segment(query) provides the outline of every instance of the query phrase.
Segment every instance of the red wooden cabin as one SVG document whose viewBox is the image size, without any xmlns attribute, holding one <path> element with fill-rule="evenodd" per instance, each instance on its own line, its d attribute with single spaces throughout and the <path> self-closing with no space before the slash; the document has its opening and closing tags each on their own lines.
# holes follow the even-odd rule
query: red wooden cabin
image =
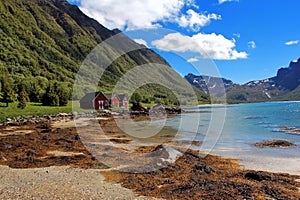
<svg viewBox="0 0 300 200">
<path fill-rule="evenodd" d="M 128 109 L 128 99 L 127 95 L 121 94 L 123 95 L 111 94 L 105 94 L 102 92 L 95 92 L 97 93 L 92 92 L 94 93 L 89 93 L 84 96 L 80 101 L 80 107 L 84 109 L 89 109 L 102 110 L 107 109 L 110 107 L 114 107 L 116 108 L 121 107 L 127 109 Z"/>
</svg>

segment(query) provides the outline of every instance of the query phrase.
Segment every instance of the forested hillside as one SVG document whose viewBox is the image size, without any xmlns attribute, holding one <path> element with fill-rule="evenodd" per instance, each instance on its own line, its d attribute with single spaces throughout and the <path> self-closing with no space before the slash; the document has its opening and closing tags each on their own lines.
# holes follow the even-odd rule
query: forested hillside
<svg viewBox="0 0 300 200">
<path fill-rule="evenodd" d="M 94 47 L 106 39 L 120 33 L 120 30 L 108 30 L 96 21 L 88 17 L 80 11 L 78 7 L 71 5 L 66 0 L 1 0 L 0 5 L 0 69 L 1 73 L 0 82 L 1 94 L 0 98 L 2 102 L 9 102 L 16 99 L 23 89 L 29 101 L 38 102 L 44 98 L 48 99 L 52 96 L 44 96 L 52 92 L 60 97 L 54 98 L 54 102 L 47 102 L 47 104 L 65 104 L 63 100 L 71 98 L 72 88 L 76 74 L 82 62 Z M 164 65 L 168 65 L 165 60 L 151 50 L 141 45 L 139 49 L 118 58 L 106 71 L 98 84 L 98 89 L 107 92 L 111 91 L 114 86 L 122 75 L 135 66 L 147 63 L 159 63 Z M 141 88 L 139 92 L 145 101 L 158 101 L 175 102 L 174 95 L 168 90 L 157 85 L 153 85 L 149 88 Z M 197 94 L 201 101 L 208 101 L 208 96 L 198 91 Z M 120 45 L 126 45 L 134 42 L 125 36 L 124 41 L 120 41 Z M 73 97 L 77 99 L 84 95 L 83 93 L 88 91 L 83 91 Z M 158 92 L 163 92 L 163 98 L 156 98 Z M 184 91 L 184 87 L 179 86 L 180 90 Z M 109 50 L 114 51 L 113 47 Z"/>
</svg>

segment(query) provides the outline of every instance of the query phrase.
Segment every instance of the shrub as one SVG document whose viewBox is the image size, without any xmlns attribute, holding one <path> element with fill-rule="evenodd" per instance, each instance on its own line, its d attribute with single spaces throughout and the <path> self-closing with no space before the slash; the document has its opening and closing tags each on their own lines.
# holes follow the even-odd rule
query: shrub
<svg viewBox="0 0 300 200">
<path fill-rule="evenodd" d="M 27 97 L 24 87 L 22 87 L 19 93 L 18 97 L 19 105 L 18 103 L 18 108 L 25 109 L 26 107 L 28 97 Z"/>
</svg>

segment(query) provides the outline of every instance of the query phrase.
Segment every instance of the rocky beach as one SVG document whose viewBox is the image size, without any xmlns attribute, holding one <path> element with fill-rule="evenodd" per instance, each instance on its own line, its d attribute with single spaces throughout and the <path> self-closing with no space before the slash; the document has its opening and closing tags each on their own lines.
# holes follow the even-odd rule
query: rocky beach
<svg viewBox="0 0 300 200">
<path fill-rule="evenodd" d="M 170 130 L 161 132 L 149 140 L 139 139 L 126 135 L 116 124 L 115 118 L 107 114 L 60 114 L 54 116 L 34 117 L 12 120 L 1 125 L 0 144 L 1 151 L 0 156 L 1 172 L 0 199 L 7 199 L 91 199 L 150 199 L 154 198 L 167 199 L 299 199 L 299 182 L 300 176 L 280 173 L 274 173 L 242 169 L 237 160 L 227 159 L 212 155 L 202 156 L 200 152 L 188 148 L 190 143 L 186 141 L 173 141 L 174 135 L 167 134 Z M 95 137 L 95 131 L 101 127 L 102 132 Z M 201 142 L 194 142 L 194 145 L 201 145 Z M 83 130 L 86 134 L 77 134 Z M 122 116 L 118 116 L 118 120 L 122 120 Z M 77 123 L 75 127 L 74 118 Z M 94 139 L 86 139 L 90 137 Z"/>
</svg>

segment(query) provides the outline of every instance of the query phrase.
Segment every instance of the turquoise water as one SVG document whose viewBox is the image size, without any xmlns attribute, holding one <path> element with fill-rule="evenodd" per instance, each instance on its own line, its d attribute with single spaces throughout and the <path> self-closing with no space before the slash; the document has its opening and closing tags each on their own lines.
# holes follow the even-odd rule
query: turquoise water
<svg viewBox="0 0 300 200">
<path fill-rule="evenodd" d="M 300 102 L 271 102 L 269 103 L 260 103 L 242 104 L 222 106 L 206 106 L 190 107 L 185 109 L 192 111 L 201 111 L 201 113 L 189 113 L 173 118 L 167 120 L 167 125 L 181 130 L 180 139 L 205 140 L 207 145 L 202 148 L 210 153 L 220 155 L 226 157 L 236 158 L 240 159 L 241 163 L 252 168 L 254 166 L 258 169 L 269 169 L 275 171 L 295 173 L 300 175 L 300 134 L 293 134 L 285 132 L 280 132 L 278 128 L 285 127 L 293 127 L 300 128 Z M 297 147 L 285 148 L 258 148 L 251 145 L 251 143 L 275 139 L 280 139 L 287 140 L 298 145 Z M 198 128 L 195 128 L 195 120 L 199 121 Z M 179 124 L 184 117 L 184 123 Z"/>
</svg>

